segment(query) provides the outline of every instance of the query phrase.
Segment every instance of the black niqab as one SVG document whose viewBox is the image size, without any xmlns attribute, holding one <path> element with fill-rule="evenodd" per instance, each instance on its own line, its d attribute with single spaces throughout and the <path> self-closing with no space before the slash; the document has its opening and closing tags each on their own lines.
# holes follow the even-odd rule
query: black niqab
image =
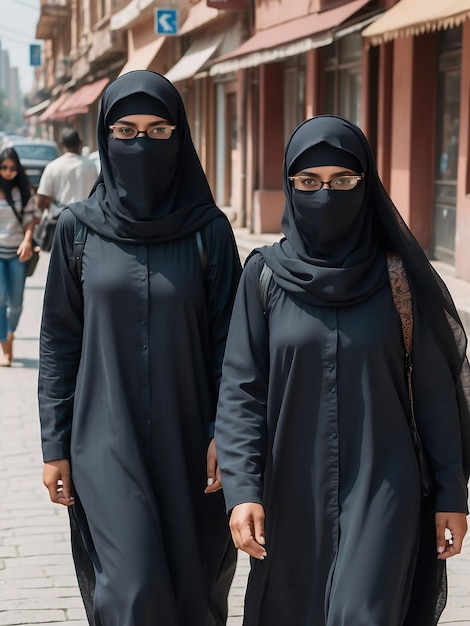
<svg viewBox="0 0 470 626">
<path fill-rule="evenodd" d="M 361 302 L 380 289 L 387 281 L 385 262 L 377 247 L 377 243 L 372 233 L 373 209 L 370 200 L 374 169 L 372 156 L 365 138 L 357 133 L 353 126 L 333 116 L 321 116 L 306 121 L 296 129 L 286 147 L 283 172 L 283 186 L 286 200 L 282 223 L 285 239 L 272 247 L 260 249 L 262 254 L 274 273 L 274 280 L 284 289 L 300 299 L 319 306 L 347 306 Z M 336 165 L 350 168 L 350 164 L 358 162 L 366 176 L 355 189 L 348 191 L 338 191 L 327 189 L 307 193 L 295 190 L 288 179 L 300 166 L 307 167 L 305 156 L 313 162 L 309 166 L 319 165 L 318 155 L 312 154 L 312 147 L 327 159 L 322 165 Z M 323 150 L 324 143 L 337 150 Z"/>
<path fill-rule="evenodd" d="M 192 141 L 183 102 L 176 88 L 160 74 L 145 70 L 137 70 L 123 75 L 110 84 L 103 94 L 97 130 L 101 172 L 93 193 L 88 200 L 70 206 L 71 212 L 92 230 L 112 240 L 124 242 L 155 243 L 184 237 L 195 232 L 214 219 L 224 216 L 217 208 Z M 108 127 L 124 114 L 152 114 L 167 118 L 176 128 L 168 140 L 154 140 L 144 136 L 128 141 L 115 140 Z"/>
</svg>

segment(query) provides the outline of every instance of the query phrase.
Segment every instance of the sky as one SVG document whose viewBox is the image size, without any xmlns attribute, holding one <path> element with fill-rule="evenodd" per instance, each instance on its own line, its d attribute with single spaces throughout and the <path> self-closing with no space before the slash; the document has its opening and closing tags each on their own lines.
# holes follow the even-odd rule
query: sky
<svg viewBox="0 0 470 626">
<path fill-rule="evenodd" d="M 35 39 L 36 26 L 39 18 L 40 10 L 40 0 L 0 0 L 0 38 L 3 50 L 8 50 L 11 66 L 18 68 L 21 89 L 24 95 L 32 90 L 34 72 L 29 63 L 29 45 L 32 43 L 43 44 Z"/>
</svg>

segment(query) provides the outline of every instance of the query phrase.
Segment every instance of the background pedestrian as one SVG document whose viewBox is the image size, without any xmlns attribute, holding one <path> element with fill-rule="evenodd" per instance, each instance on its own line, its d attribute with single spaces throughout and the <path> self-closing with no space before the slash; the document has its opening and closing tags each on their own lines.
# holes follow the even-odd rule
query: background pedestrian
<svg viewBox="0 0 470 626">
<path fill-rule="evenodd" d="M 65 128 L 61 134 L 61 146 L 64 152 L 61 156 L 47 164 L 41 177 L 36 196 L 37 208 L 43 211 L 49 207 L 52 201 L 60 207 L 64 207 L 74 202 L 86 199 L 90 193 L 96 180 L 98 174 L 96 166 L 91 160 L 81 154 L 83 143 L 78 132 L 72 128 Z"/>
<path fill-rule="evenodd" d="M 47 251 L 51 249 L 57 223 L 57 219 L 64 207 L 72 203 L 86 199 L 89 195 L 96 181 L 98 173 L 95 163 L 81 154 L 83 143 L 77 131 L 72 128 L 65 128 L 61 134 L 61 145 L 65 152 L 61 156 L 47 164 L 41 177 L 36 196 L 36 205 L 41 218 L 35 233 L 36 238 L 43 250 Z"/>
<path fill-rule="evenodd" d="M 0 339 L 4 355 L 0 361 L 0 366 L 10 366 L 13 359 L 13 347 L 14 335 L 22 312 L 26 270 L 25 262 L 29 260 L 33 254 L 32 245 L 32 235 L 34 224 L 34 203 L 31 196 L 31 187 L 27 176 L 20 162 L 16 151 L 12 148 L 5 148 L 0 154 Z"/>
</svg>

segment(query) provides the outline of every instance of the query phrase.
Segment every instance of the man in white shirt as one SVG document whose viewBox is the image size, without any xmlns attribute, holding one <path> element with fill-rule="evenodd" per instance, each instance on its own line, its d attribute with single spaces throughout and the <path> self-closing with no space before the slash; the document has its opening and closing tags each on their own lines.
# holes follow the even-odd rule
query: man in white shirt
<svg viewBox="0 0 470 626">
<path fill-rule="evenodd" d="M 48 252 L 51 248 L 58 216 L 64 207 L 74 202 L 83 200 L 87 198 L 96 180 L 98 173 L 95 163 L 86 157 L 81 155 L 82 141 L 77 131 L 71 128 L 67 128 L 62 131 L 61 144 L 65 151 L 63 155 L 52 161 L 46 166 L 40 180 L 36 195 L 36 209 L 44 214 L 40 220 L 35 233 L 36 239 L 43 250 Z"/>
<path fill-rule="evenodd" d="M 73 202 L 83 200 L 87 198 L 96 180 L 98 173 L 95 164 L 89 159 L 81 155 L 82 141 L 77 131 L 71 128 L 65 128 L 61 136 L 61 144 L 65 151 L 63 155 L 50 162 L 43 171 L 37 191 L 36 200 L 37 208 L 43 211 L 53 202 L 61 208 Z"/>
</svg>

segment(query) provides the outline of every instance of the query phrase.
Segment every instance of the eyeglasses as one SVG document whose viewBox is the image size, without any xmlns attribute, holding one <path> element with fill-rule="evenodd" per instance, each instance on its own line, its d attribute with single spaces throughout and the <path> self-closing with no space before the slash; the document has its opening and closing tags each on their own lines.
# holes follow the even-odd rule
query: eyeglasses
<svg viewBox="0 0 470 626">
<path fill-rule="evenodd" d="M 18 172 L 18 168 L 15 166 L 0 165 L 0 170 L 4 171 L 8 171 L 16 173 Z"/>
<path fill-rule="evenodd" d="M 152 126 L 143 131 L 141 131 L 132 126 L 116 125 L 109 126 L 114 138 L 120 140 L 131 140 L 141 135 L 145 135 L 151 139 L 162 140 L 169 139 L 176 128 L 174 125 L 162 125 Z"/>
<path fill-rule="evenodd" d="M 295 190 L 311 192 L 321 190 L 323 186 L 328 185 L 330 189 L 344 191 L 353 190 L 364 177 L 364 173 L 360 175 L 343 175 L 332 178 L 330 181 L 324 181 L 308 176 L 298 176 L 288 177 Z"/>
</svg>

